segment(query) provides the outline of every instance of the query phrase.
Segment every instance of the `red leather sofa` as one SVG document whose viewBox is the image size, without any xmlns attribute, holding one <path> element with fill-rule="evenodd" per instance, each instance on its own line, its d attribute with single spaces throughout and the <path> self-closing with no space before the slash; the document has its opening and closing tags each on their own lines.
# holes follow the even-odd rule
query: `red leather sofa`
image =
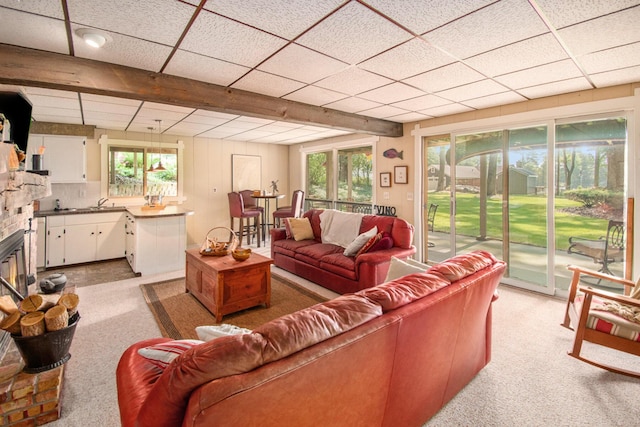
<svg viewBox="0 0 640 427">
<path fill-rule="evenodd" d="M 321 209 L 313 209 L 304 213 L 304 217 L 309 218 L 315 239 L 298 241 L 286 238 L 285 228 L 271 229 L 271 257 L 274 261 L 274 265 L 338 293 L 352 293 L 382 283 L 386 277 L 392 257 L 404 259 L 413 255 L 417 251 L 413 243 L 414 226 L 401 218 L 375 215 L 365 215 L 362 219 L 359 233 L 365 232 L 377 225 L 378 232 L 388 232 L 394 242 L 392 248 L 362 254 L 356 257 L 343 256 L 344 248 L 333 244 L 322 243 L 320 222 Z"/>
<path fill-rule="evenodd" d="M 491 307 L 506 264 L 485 251 L 457 256 L 422 273 L 414 273 L 380 285 L 334 299 L 268 322 L 248 334 L 227 336 L 195 346 L 179 356 L 163 370 L 141 356 L 137 350 L 170 339 L 156 338 L 133 344 L 121 357 L 116 374 L 119 404 L 122 426 L 158 427 L 193 426 L 346 426 L 421 426 L 452 398 L 491 360 Z"/>
</svg>

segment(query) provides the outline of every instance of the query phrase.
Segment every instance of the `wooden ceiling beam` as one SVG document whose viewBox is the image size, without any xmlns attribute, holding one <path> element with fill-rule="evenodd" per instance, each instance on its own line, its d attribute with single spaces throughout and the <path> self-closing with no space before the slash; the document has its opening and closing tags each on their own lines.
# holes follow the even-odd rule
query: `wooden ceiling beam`
<svg viewBox="0 0 640 427">
<path fill-rule="evenodd" d="M 15 85 L 40 87 L 132 99 L 220 112 L 333 128 L 353 132 L 400 138 L 403 134 L 403 127 L 401 123 L 349 113 L 230 88 L 185 78 L 55 53 L 8 45 L 0 43 L 0 83 Z"/>
</svg>

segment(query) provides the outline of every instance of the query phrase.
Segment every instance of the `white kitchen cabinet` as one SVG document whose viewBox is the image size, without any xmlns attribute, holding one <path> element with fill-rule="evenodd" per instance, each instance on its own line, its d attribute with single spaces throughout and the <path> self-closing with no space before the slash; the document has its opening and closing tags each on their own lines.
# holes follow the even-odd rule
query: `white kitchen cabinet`
<svg viewBox="0 0 640 427">
<path fill-rule="evenodd" d="M 47 223 L 53 226 L 47 228 L 47 267 L 75 264 L 117 258 L 125 256 L 125 221 L 123 212 L 111 212 L 109 213 L 96 213 L 52 216 L 48 218 Z"/>
<path fill-rule="evenodd" d="M 75 264 L 96 261 L 96 224 L 81 224 L 79 225 L 65 225 L 65 247 L 64 251 L 65 255 L 65 264 Z"/>
<path fill-rule="evenodd" d="M 29 136 L 26 161 L 28 170 L 32 170 L 32 155 L 37 154 L 41 146 L 46 147 L 43 156 L 43 169 L 50 171 L 50 179 L 51 183 L 81 183 L 86 182 L 86 137 L 68 136 L 34 135 Z"/>
<path fill-rule="evenodd" d="M 36 268 L 46 268 L 46 235 L 47 231 L 46 226 L 46 217 L 38 217 L 37 220 L 36 248 L 37 252 L 36 257 Z"/>
<path fill-rule="evenodd" d="M 184 269 L 186 244 L 186 229 L 185 216 L 176 216 L 136 217 L 127 215 L 127 259 L 133 271 L 145 275 Z"/>
<path fill-rule="evenodd" d="M 48 219 L 47 224 L 46 262 L 46 267 L 52 267 L 62 265 L 65 263 L 65 229 L 64 225 L 59 226 L 54 224 Z"/>
</svg>

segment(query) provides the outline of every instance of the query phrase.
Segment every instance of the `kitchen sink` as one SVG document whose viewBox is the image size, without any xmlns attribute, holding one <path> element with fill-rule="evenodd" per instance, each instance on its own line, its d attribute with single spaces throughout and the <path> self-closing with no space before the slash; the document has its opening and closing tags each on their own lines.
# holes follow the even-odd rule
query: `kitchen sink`
<svg viewBox="0 0 640 427">
<path fill-rule="evenodd" d="M 116 210 L 116 211 L 120 210 L 124 210 L 127 208 L 124 206 L 103 206 L 97 207 L 93 206 L 95 207 L 89 207 L 88 209 L 91 211 L 111 211 Z"/>
</svg>

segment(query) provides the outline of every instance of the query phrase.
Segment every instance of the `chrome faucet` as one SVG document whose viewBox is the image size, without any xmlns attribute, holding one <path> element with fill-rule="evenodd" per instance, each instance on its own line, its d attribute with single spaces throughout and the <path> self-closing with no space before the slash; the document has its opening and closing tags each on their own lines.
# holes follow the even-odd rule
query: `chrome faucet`
<svg viewBox="0 0 640 427">
<path fill-rule="evenodd" d="M 106 203 L 109 199 L 107 198 L 102 198 L 98 201 L 97 206 L 98 207 L 100 207 Z"/>
</svg>

